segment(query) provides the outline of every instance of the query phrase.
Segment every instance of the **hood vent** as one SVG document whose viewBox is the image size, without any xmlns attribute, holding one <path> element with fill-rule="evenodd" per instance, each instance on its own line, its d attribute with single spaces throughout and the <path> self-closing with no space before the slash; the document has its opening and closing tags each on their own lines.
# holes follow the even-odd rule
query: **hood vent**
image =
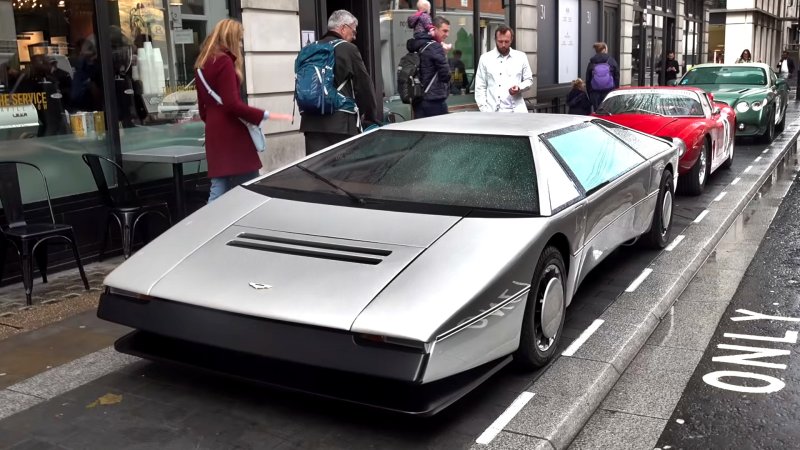
<svg viewBox="0 0 800 450">
<path fill-rule="evenodd" d="M 226 244 L 230 246 L 269 252 L 340 261 L 372 265 L 377 265 L 386 257 L 391 255 L 391 251 L 382 249 L 349 245 L 338 244 L 286 238 L 262 235 L 251 233 L 239 233 L 236 238 Z"/>
</svg>

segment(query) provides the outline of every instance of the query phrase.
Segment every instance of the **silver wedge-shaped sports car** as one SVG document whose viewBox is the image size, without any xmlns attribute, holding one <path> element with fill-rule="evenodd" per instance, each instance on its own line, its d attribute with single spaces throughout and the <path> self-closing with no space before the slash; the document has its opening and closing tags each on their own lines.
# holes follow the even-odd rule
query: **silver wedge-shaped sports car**
<svg viewBox="0 0 800 450">
<path fill-rule="evenodd" d="M 669 237 L 678 156 L 686 149 L 680 140 L 666 141 L 596 118 L 563 115 L 462 113 L 390 125 L 351 139 L 241 186 L 182 221 L 123 263 L 106 278 L 98 316 L 137 329 L 117 342 L 118 350 L 154 359 L 192 364 L 288 388 L 414 414 L 432 414 L 449 405 L 511 360 L 532 369 L 550 361 L 560 340 L 566 309 L 582 279 L 619 245 L 641 237 L 655 247 L 664 247 Z"/>
</svg>

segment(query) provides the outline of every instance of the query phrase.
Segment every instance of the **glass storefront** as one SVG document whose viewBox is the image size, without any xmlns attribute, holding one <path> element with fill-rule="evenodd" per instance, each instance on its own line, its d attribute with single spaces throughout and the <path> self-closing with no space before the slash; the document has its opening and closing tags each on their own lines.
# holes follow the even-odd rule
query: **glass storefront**
<svg viewBox="0 0 800 450">
<path fill-rule="evenodd" d="M 53 198 L 95 190 L 94 183 L 80 156 L 87 152 L 109 156 L 110 147 L 105 122 L 103 79 L 97 36 L 96 14 L 93 0 L 0 0 L 0 159 L 30 162 L 40 167 L 48 180 Z M 39 181 L 24 176 L 21 180 L 25 202 L 41 200 L 44 194 L 38 187 Z"/>
<path fill-rule="evenodd" d="M 228 2 L 220 0 L 0 0 L 0 159 L 26 161 L 38 165 L 46 175 L 54 198 L 94 191 L 95 185 L 80 155 L 88 151 L 114 159 L 121 153 L 170 145 L 202 145 L 203 124 L 199 119 L 193 75 L 193 66 L 203 40 L 219 20 L 229 16 Z M 125 163 L 125 168 L 134 183 L 171 177 L 171 167 L 166 164 Z M 187 173 L 206 170 L 204 164 L 193 163 L 185 168 Z M 107 114 L 106 105 L 114 105 L 113 114 Z M 108 25 L 98 34 L 98 23 Z M 108 15 L 98 20 L 98 10 Z M 101 61 L 104 54 L 110 56 L 110 61 Z M 24 201 L 41 200 L 40 195 Z M 116 117 L 116 123 L 110 123 L 110 117 Z"/>
<path fill-rule="evenodd" d="M 632 58 L 632 75 L 631 84 L 635 86 L 651 86 L 663 84 L 666 57 L 668 53 L 675 51 L 675 18 L 672 13 L 675 9 L 675 0 L 640 0 L 634 13 L 633 33 L 631 38 Z"/>
</svg>

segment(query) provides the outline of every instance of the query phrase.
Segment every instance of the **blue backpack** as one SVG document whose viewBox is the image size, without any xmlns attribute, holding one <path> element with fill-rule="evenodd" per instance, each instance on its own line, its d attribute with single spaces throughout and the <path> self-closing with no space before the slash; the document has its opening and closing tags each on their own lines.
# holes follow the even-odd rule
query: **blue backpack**
<svg viewBox="0 0 800 450">
<path fill-rule="evenodd" d="M 295 61 L 295 98 L 301 114 L 322 115 L 330 115 L 337 111 L 342 111 L 353 113 L 357 110 L 354 100 L 340 93 L 347 80 L 338 87 L 334 85 L 335 47 L 346 41 L 339 39 L 326 42 L 315 42 L 303 47 Z"/>
<path fill-rule="evenodd" d="M 610 64 L 606 62 L 593 65 L 592 74 L 591 86 L 593 90 L 600 91 L 614 90 L 615 86 Z"/>
</svg>

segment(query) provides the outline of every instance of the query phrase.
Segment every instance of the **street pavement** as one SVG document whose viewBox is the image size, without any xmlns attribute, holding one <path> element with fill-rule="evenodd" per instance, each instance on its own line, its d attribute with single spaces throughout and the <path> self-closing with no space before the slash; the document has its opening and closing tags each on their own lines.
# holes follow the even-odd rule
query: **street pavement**
<svg viewBox="0 0 800 450">
<path fill-rule="evenodd" d="M 742 448 L 781 449 L 798 448 L 800 443 L 800 358 L 797 352 L 800 327 L 800 231 L 796 223 L 800 213 L 800 183 L 795 181 L 770 227 L 704 352 L 692 356 L 699 362 L 657 445 L 661 448 Z"/>
<path fill-rule="evenodd" d="M 452 407 L 429 420 L 410 419 L 295 394 L 279 392 L 242 381 L 189 369 L 117 357 L 108 349 L 86 356 L 63 370 L 57 367 L 0 391 L 0 401 L 7 400 L 9 414 L 0 423 L 0 448 L 421 448 L 565 448 L 581 432 L 573 446 L 603 448 L 652 448 L 667 419 L 652 426 L 645 447 L 643 441 L 603 440 L 603 427 L 609 420 L 596 414 L 616 414 L 614 407 L 601 407 L 592 418 L 592 413 L 611 388 L 623 387 L 627 368 L 635 379 L 638 363 L 629 362 L 649 353 L 652 342 L 640 349 L 662 317 L 672 321 L 677 307 L 644 305 L 625 292 L 646 268 L 654 268 L 653 279 L 670 276 L 668 255 L 634 246 L 616 251 L 584 282 L 568 310 L 562 351 L 602 316 L 606 322 L 573 356 L 559 358 L 549 367 L 532 374 L 506 369 Z M 723 262 L 726 252 L 714 250 L 718 240 L 739 213 L 732 199 L 739 193 L 743 198 L 769 175 L 771 162 L 788 142 L 767 146 L 744 142 L 737 145 L 733 169 L 715 172 L 701 197 L 677 197 L 673 237 L 685 233 L 688 245 L 674 249 L 672 259 L 683 257 L 688 247 L 695 252 L 682 269 L 705 262 L 706 258 Z M 483 439 L 506 409 L 526 391 L 528 402 L 488 440 Z M 673 279 L 651 296 L 672 303 L 684 288 Z M 703 224 L 696 220 L 714 202 L 730 209 L 730 217 L 712 212 Z M 724 288 L 703 291 L 706 298 L 726 297 Z M 734 275 L 721 281 L 718 288 L 736 286 Z M 637 421 L 637 414 L 628 414 L 627 422 L 620 421 L 616 427 Z M 694 243 L 690 228 L 706 238 Z M 793 104 L 789 120 L 796 120 L 800 113 Z M 764 157 L 764 165 L 754 168 L 754 158 Z M 88 377 L 79 370 L 81 366 L 94 368 Z M 623 347 L 604 344 L 612 340 L 624 343 Z M 667 363 L 660 371 L 674 372 Z M 719 198 L 722 192 L 731 192 L 725 199 Z M 674 405 L 661 414 L 668 417 Z M 714 321 L 703 315 L 697 320 Z M 710 244 L 709 253 L 701 249 Z"/>
</svg>

